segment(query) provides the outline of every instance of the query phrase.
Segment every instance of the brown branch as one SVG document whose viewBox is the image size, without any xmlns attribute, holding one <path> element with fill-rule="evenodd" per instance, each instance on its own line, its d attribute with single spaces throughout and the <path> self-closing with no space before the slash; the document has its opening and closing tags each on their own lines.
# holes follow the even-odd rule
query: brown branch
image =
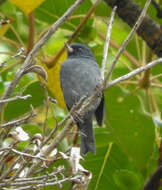
<svg viewBox="0 0 162 190">
<path fill-rule="evenodd" d="M 34 12 L 31 12 L 28 16 L 29 24 L 29 28 L 28 41 L 27 54 L 30 52 L 34 45 L 34 39 L 35 33 L 34 18 Z"/>
<path fill-rule="evenodd" d="M 162 73 L 160 74 L 158 74 L 154 76 L 152 76 L 150 80 L 152 81 L 158 78 L 162 77 Z"/>
<path fill-rule="evenodd" d="M 2 36 L 1 39 L 2 40 L 8 43 L 14 47 L 14 48 L 18 49 L 20 46 L 20 44 L 16 42 L 15 41 L 8 38 L 4 36 Z"/>
<path fill-rule="evenodd" d="M 162 166 L 159 166 L 154 173 L 148 180 L 144 186 L 143 190 L 158 190 L 160 186 L 160 181 L 162 178 Z"/>
<path fill-rule="evenodd" d="M 70 44 L 78 34 L 83 27 L 86 22 L 92 14 L 94 11 L 99 1 L 100 0 L 96 0 L 96 1 L 89 10 L 85 17 L 84 17 L 76 29 L 72 35 L 67 41 L 66 43 Z M 61 55 L 62 55 L 66 48 L 65 47 L 64 45 L 57 53 L 50 61 L 47 61 L 45 62 L 49 68 L 53 67 L 56 63 Z"/>
<path fill-rule="evenodd" d="M 147 44 L 153 51 L 157 56 L 162 57 L 162 32 L 161 25 L 157 23 L 148 16 L 145 16 L 145 17 L 142 23 L 137 31 L 138 35 L 142 37 L 146 42 Z M 136 21 L 142 10 L 133 0 L 104 0 L 108 5 L 112 7 L 116 6 L 118 7 L 117 12 L 117 13 L 121 19 L 127 23 L 130 27 L 133 27 Z"/>
<path fill-rule="evenodd" d="M 145 88 L 146 89 L 150 87 L 150 79 L 151 69 L 149 69 L 145 71 L 141 80 L 139 80 L 139 85 L 141 88 Z M 153 56 L 153 55 L 150 49 L 149 50 L 149 54 L 147 59 L 147 63 L 151 61 Z"/>
<path fill-rule="evenodd" d="M 162 166 L 162 141 L 161 139 L 159 150 L 159 154 L 158 165 L 161 166 Z"/>
</svg>

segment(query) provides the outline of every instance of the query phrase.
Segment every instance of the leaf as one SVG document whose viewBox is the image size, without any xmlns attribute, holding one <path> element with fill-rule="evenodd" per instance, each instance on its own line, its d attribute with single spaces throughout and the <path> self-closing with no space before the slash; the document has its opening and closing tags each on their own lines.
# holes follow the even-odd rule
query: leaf
<svg viewBox="0 0 162 190">
<path fill-rule="evenodd" d="M 35 108 L 43 104 L 43 102 L 45 99 L 44 91 L 42 87 L 41 86 L 39 81 L 37 81 L 29 84 L 25 89 L 22 95 L 25 95 L 30 94 L 32 97 L 25 100 L 18 100 L 8 103 L 8 104 L 5 109 L 5 120 L 10 120 L 18 117 L 30 111 L 30 105 L 32 104 L 34 108 Z"/>
<path fill-rule="evenodd" d="M 46 65 L 39 62 L 39 64 L 43 66 L 47 73 L 48 79 L 47 83 L 46 84 L 48 88 L 51 92 L 54 97 L 55 95 L 55 97 L 57 101 L 59 106 L 65 109 L 66 109 L 66 106 L 64 102 L 64 99 L 61 87 L 60 80 L 60 74 L 61 64 L 63 61 L 61 60 L 65 58 L 63 57 L 66 57 L 66 52 L 64 53 L 63 54 L 58 61 L 52 68 L 48 68 Z M 62 61 L 59 61 L 60 60 Z"/>
<path fill-rule="evenodd" d="M 140 188 L 140 181 L 138 177 L 134 172 L 127 170 L 118 170 L 114 172 L 114 178 L 115 182 L 120 189 L 123 190 L 129 190 L 131 186 L 131 190 L 139 190 Z"/>
<path fill-rule="evenodd" d="M 27 15 L 30 13 L 40 5 L 44 0 L 24 0 L 26 1 L 18 0 L 10 0 L 10 2 L 18 7 Z"/>
<path fill-rule="evenodd" d="M 7 32 L 10 26 L 10 24 L 0 24 L 0 38 Z"/>
<path fill-rule="evenodd" d="M 120 170 L 121 169 L 126 169 L 133 172 L 135 171 L 134 166 L 128 159 L 127 157 L 116 144 L 109 143 L 106 145 L 101 146 L 97 147 L 97 154 L 95 155 L 89 154 L 87 155 L 83 164 L 86 169 L 92 172 L 93 177 L 90 184 L 89 189 L 90 190 L 94 190 L 107 189 L 108 186 L 110 190 L 117 190 L 118 186 L 115 182 L 114 177 L 114 173 Z M 109 140 L 109 139 L 108 137 L 107 139 L 105 135 L 105 140 Z M 141 177 L 139 173 L 137 171 L 137 175 Z"/>
<path fill-rule="evenodd" d="M 107 5 L 105 2 L 106 1 L 100 1 L 100 2 L 97 6 L 95 10 L 95 15 L 98 16 L 106 17 L 110 16 L 110 14 L 112 9 L 108 6 Z"/>
<path fill-rule="evenodd" d="M 135 96 L 122 91 L 119 87 L 113 87 L 108 90 L 105 94 L 106 100 L 106 124 L 111 133 L 114 140 L 119 146 L 126 154 L 135 164 L 137 168 L 144 172 L 146 170 L 148 162 L 151 157 L 154 150 L 155 131 L 154 124 L 151 117 L 142 111 L 142 108 L 138 98 Z"/>
<path fill-rule="evenodd" d="M 49 23 L 54 23 L 58 18 L 64 14 L 67 9 L 76 1 L 74 0 L 62 0 L 56 1 L 50 0 L 46 0 L 36 11 L 36 18 L 44 22 Z M 79 24 L 83 17 L 83 15 L 87 14 L 87 13 L 89 9 L 92 4 L 90 0 L 86 0 L 88 1 L 84 1 L 80 6 L 74 13 L 68 21 L 63 25 L 65 27 L 63 28 L 73 29 Z"/>
</svg>

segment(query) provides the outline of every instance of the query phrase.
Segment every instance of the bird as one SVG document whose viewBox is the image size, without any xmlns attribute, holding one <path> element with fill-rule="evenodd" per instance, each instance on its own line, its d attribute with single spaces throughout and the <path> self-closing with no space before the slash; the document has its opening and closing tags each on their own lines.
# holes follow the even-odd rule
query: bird
<svg viewBox="0 0 162 190">
<path fill-rule="evenodd" d="M 73 45 L 66 44 L 67 54 L 67 59 L 61 64 L 60 73 L 60 84 L 67 109 L 70 111 L 75 104 L 82 98 L 85 96 L 88 97 L 92 95 L 102 81 L 100 69 L 90 48 L 82 44 L 78 43 L 71 44 Z M 93 130 L 93 117 L 95 116 L 98 125 L 101 126 L 103 121 L 105 109 L 104 106 L 105 105 L 104 100 L 104 95 L 97 97 L 96 102 L 92 105 L 90 107 L 83 116 L 81 120 L 75 121 L 78 127 L 81 132 L 81 153 L 85 155 L 89 152 L 96 154 L 96 145 Z"/>
</svg>

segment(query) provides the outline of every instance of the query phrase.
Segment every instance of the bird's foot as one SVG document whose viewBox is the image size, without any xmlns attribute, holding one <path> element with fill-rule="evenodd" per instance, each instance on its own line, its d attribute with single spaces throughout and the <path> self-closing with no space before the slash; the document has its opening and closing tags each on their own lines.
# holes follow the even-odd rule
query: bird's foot
<svg viewBox="0 0 162 190">
<path fill-rule="evenodd" d="M 83 122 L 81 114 L 80 114 L 76 111 L 72 112 L 71 114 L 75 122 L 78 123 L 78 122 L 81 123 Z"/>
<path fill-rule="evenodd" d="M 97 96 L 101 98 L 103 97 L 103 89 L 101 84 L 97 84 L 95 89 L 97 93 Z"/>
</svg>

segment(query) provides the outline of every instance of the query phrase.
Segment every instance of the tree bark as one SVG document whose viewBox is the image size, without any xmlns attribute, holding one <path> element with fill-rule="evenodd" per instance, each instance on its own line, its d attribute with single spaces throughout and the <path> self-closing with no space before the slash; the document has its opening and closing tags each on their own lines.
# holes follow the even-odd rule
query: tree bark
<svg viewBox="0 0 162 190">
<path fill-rule="evenodd" d="M 147 44 L 153 51 L 158 57 L 162 57 L 162 25 L 161 25 L 156 22 L 151 18 L 149 16 L 145 16 L 145 17 L 142 23 L 137 31 L 138 35 L 142 37 L 146 42 Z M 119 17 L 131 27 L 133 27 L 140 14 L 142 10 L 134 1 L 135 0 L 104 0 L 108 5 L 112 7 L 117 6 L 117 11 L 116 11 Z"/>
</svg>

